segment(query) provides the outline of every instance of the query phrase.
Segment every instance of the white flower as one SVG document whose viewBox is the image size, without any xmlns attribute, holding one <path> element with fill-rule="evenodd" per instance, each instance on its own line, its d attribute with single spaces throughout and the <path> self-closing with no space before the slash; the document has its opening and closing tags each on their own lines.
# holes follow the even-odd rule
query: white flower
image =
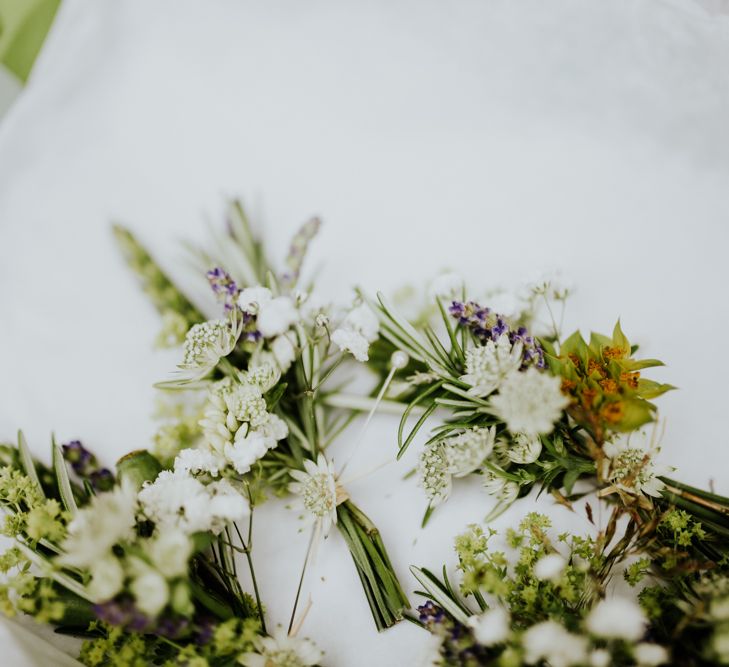
<svg viewBox="0 0 729 667">
<path fill-rule="evenodd" d="M 603 445 L 603 450 L 607 458 L 604 462 L 603 476 L 617 488 L 629 493 L 650 495 L 659 498 L 665 485 L 658 477 L 669 473 L 671 469 L 663 466 L 659 467 L 655 465 L 652 458 L 659 450 L 648 438 L 644 431 L 636 431 L 631 433 L 617 435 Z"/>
<path fill-rule="evenodd" d="M 582 664 L 586 661 L 588 642 L 586 638 L 569 633 L 565 628 L 554 621 L 545 621 L 529 628 L 524 634 L 522 640 L 525 651 L 525 661 L 529 664 L 535 664 L 544 659 L 551 667 L 568 667 Z"/>
<path fill-rule="evenodd" d="M 259 351 L 258 353 L 254 354 L 249 365 L 249 369 L 245 374 L 245 378 L 248 383 L 258 386 L 263 393 L 265 393 L 274 387 L 279 381 L 281 377 L 281 370 L 274 354 L 270 352 Z"/>
<path fill-rule="evenodd" d="M 593 635 L 607 639 L 622 639 L 628 641 L 637 641 L 643 636 L 647 622 L 645 615 L 637 603 L 627 598 L 617 597 L 601 600 L 591 611 L 586 620 L 586 627 Z"/>
<path fill-rule="evenodd" d="M 133 580 L 130 587 L 135 599 L 135 605 L 144 613 L 151 617 L 156 617 L 164 608 L 167 604 L 169 599 L 169 587 L 167 581 L 160 573 L 153 569 L 140 564 L 138 574 Z"/>
<path fill-rule="evenodd" d="M 655 667 L 669 662 L 669 655 L 666 649 L 662 646 L 651 643 L 644 642 L 636 645 L 633 651 L 633 655 L 639 667 Z"/>
<path fill-rule="evenodd" d="M 310 460 L 304 460 L 305 471 L 292 470 L 290 474 L 296 480 L 289 485 L 290 492 L 298 496 L 297 502 L 293 506 L 309 513 L 309 522 L 321 521 L 323 537 L 327 535 L 332 525 L 337 523 L 338 491 L 335 474 L 332 463 L 328 462 L 323 455 L 319 454 L 316 464 Z"/>
<path fill-rule="evenodd" d="M 491 407 L 495 414 L 504 421 L 511 432 L 534 436 L 550 433 L 569 403 L 569 399 L 560 392 L 561 379 L 531 367 L 523 372 L 513 372 L 503 381 L 499 389 L 499 393 L 490 399 Z"/>
<path fill-rule="evenodd" d="M 282 334 L 288 330 L 293 324 L 299 320 L 299 314 L 291 298 L 286 296 L 281 296 L 273 299 L 264 305 L 260 306 L 256 322 L 257 328 L 265 338 L 270 338 Z"/>
<path fill-rule="evenodd" d="M 180 451 L 174 462 L 174 469 L 177 473 L 193 475 L 203 473 L 207 473 L 214 477 L 218 476 L 227 464 L 225 459 L 212 450 L 200 448 L 187 448 Z"/>
<path fill-rule="evenodd" d="M 115 544 L 132 539 L 136 522 L 135 517 L 137 508 L 136 493 L 132 485 L 124 483 L 111 491 L 93 496 L 91 503 L 77 512 L 69 526 L 68 535 L 61 546 L 63 552 L 58 560 L 61 564 L 79 567 L 89 567 L 99 560 L 107 556 L 110 550 Z"/>
<path fill-rule="evenodd" d="M 193 544 L 185 533 L 175 528 L 168 528 L 161 531 L 145 544 L 148 555 L 156 569 L 164 573 L 167 578 L 171 579 L 187 574 L 189 559 L 193 551 Z"/>
<path fill-rule="evenodd" d="M 488 469 L 483 471 L 484 481 L 484 488 L 489 495 L 495 496 L 499 502 L 507 505 L 513 502 L 518 496 L 520 487 L 519 484 L 500 475 Z"/>
<path fill-rule="evenodd" d="M 213 320 L 193 325 L 187 333 L 183 347 L 183 360 L 179 367 L 183 369 L 196 371 L 196 376 L 202 377 L 215 367 L 222 357 L 227 356 L 234 348 L 241 331 L 239 323 L 235 318 L 228 320 Z"/>
<path fill-rule="evenodd" d="M 424 489 L 427 498 L 432 506 L 437 506 L 446 500 L 450 493 L 452 486 L 452 476 L 448 469 L 449 467 L 445 448 L 441 442 L 437 442 L 425 447 L 420 456 L 418 468 L 420 486 Z"/>
<path fill-rule="evenodd" d="M 378 338 L 379 322 L 376 315 L 367 305 L 363 303 L 351 310 L 342 323 L 331 335 L 331 340 L 343 351 L 348 351 L 359 361 L 363 362 L 368 360 L 368 354 L 369 344 Z"/>
<path fill-rule="evenodd" d="M 485 459 L 490 455 L 494 447 L 496 430 L 493 426 L 489 428 L 475 427 L 464 431 L 443 441 L 448 471 L 456 477 L 461 477 L 471 473 L 480 467 Z"/>
<path fill-rule="evenodd" d="M 454 272 L 445 272 L 436 277 L 431 283 L 429 287 L 429 294 L 432 299 L 437 298 L 458 298 L 462 297 L 464 286 L 464 281 L 461 276 Z"/>
<path fill-rule="evenodd" d="M 272 298 L 272 293 L 268 288 L 260 286 L 244 288 L 240 293 L 238 299 L 238 306 L 245 312 L 254 315 L 258 313 L 260 308 L 271 302 Z"/>
<path fill-rule="evenodd" d="M 266 402 L 259 386 L 252 384 L 235 383 L 232 387 L 230 391 L 225 394 L 224 399 L 229 412 L 232 413 L 239 422 L 248 422 L 254 427 L 260 426 L 267 421 L 268 417 Z"/>
<path fill-rule="evenodd" d="M 351 328 L 344 327 L 336 329 L 332 334 L 331 337 L 332 342 L 342 351 L 351 353 L 357 361 L 364 362 L 368 360 L 369 341 L 359 332 Z"/>
<path fill-rule="evenodd" d="M 522 364 L 522 343 L 518 342 L 512 345 L 507 334 L 502 334 L 496 341 L 490 340 L 484 345 L 478 345 L 466 351 L 466 373 L 459 379 L 472 386 L 467 393 L 476 396 L 485 396 L 496 390 L 509 374 L 518 371 Z"/>
<path fill-rule="evenodd" d="M 505 642 L 509 637 L 511 632 L 510 627 L 510 616 L 507 611 L 499 607 L 496 607 L 478 615 L 471 616 L 468 620 L 468 626 L 472 628 L 476 641 L 483 646 L 490 646 Z"/>
<path fill-rule="evenodd" d="M 551 553 L 540 558 L 534 565 L 534 574 L 536 578 L 542 581 L 548 581 L 555 582 L 559 581 L 567 564 L 565 559 L 559 553 Z"/>
<path fill-rule="evenodd" d="M 589 656 L 589 663 L 590 667 L 610 667 L 612 660 L 610 652 L 605 649 L 594 649 Z"/>
<path fill-rule="evenodd" d="M 244 474 L 250 471 L 253 464 L 264 456 L 268 452 L 270 443 L 276 444 L 276 441 L 257 431 L 252 431 L 243 437 L 238 436 L 244 431 L 242 430 L 236 434 L 234 444 L 225 444 L 224 454 L 226 458 L 239 474 Z"/>
<path fill-rule="evenodd" d="M 282 335 L 275 338 L 270 344 L 271 350 L 278 365 L 282 372 L 286 372 L 296 358 L 296 348 L 294 344 L 287 335 Z"/>
<path fill-rule="evenodd" d="M 722 596 L 720 597 L 715 597 L 710 600 L 709 609 L 709 613 L 712 619 L 723 621 L 729 620 L 729 596 Z"/>
<path fill-rule="evenodd" d="M 230 522 L 239 520 L 250 514 L 247 500 L 225 479 L 213 483 L 206 486 L 196 479 L 182 474 L 162 471 L 154 482 L 145 486 L 139 493 L 139 500 L 147 517 L 156 523 L 159 529 L 177 528 L 187 534 L 204 531 L 211 531 L 217 534 Z"/>
<path fill-rule="evenodd" d="M 90 567 L 90 571 L 92 579 L 88 587 L 88 591 L 91 597 L 98 603 L 106 601 L 114 597 L 122 588 L 124 581 L 124 571 L 116 556 L 110 554 L 93 562 Z"/>
<path fill-rule="evenodd" d="M 297 638 L 288 635 L 281 625 L 273 631 L 272 637 L 257 637 L 254 641 L 256 653 L 244 653 L 237 660 L 246 667 L 311 667 L 315 665 L 323 658 L 323 654 L 312 641 L 306 638 Z"/>
<path fill-rule="evenodd" d="M 505 455 L 511 462 L 519 464 L 527 464 L 532 463 L 538 459 L 542 450 L 542 443 L 538 436 L 524 434 L 524 433 L 513 434 L 511 443 L 506 444 L 503 450 Z"/>
</svg>

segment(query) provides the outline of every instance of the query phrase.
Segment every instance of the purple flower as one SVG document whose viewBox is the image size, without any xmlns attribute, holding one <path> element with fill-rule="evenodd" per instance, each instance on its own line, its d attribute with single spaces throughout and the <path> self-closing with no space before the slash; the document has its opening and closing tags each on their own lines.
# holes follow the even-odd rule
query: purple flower
<svg viewBox="0 0 729 667">
<path fill-rule="evenodd" d="M 218 300 L 224 302 L 224 309 L 228 311 L 232 310 L 235 306 L 240 290 L 231 276 L 223 269 L 219 267 L 215 267 L 207 272 L 206 276 L 212 289 Z"/>
<path fill-rule="evenodd" d="M 443 622 L 445 618 L 445 612 L 431 601 L 427 601 L 426 603 L 418 607 L 417 610 L 419 614 L 419 621 L 424 625 L 429 628 L 436 624 L 439 624 Z"/>
<path fill-rule="evenodd" d="M 469 329 L 474 336 L 482 343 L 497 339 L 504 334 L 508 335 L 511 343 L 521 342 L 523 347 L 523 360 L 522 369 L 532 365 L 542 369 L 546 366 L 543 350 L 536 339 L 530 335 L 525 327 L 519 327 L 516 331 L 512 329 L 506 317 L 495 312 L 472 301 L 465 302 L 453 301 L 449 309 L 450 315 L 457 320 L 458 325 Z"/>
<path fill-rule="evenodd" d="M 113 473 L 108 468 L 101 468 L 91 472 L 88 476 L 89 481 L 94 489 L 97 491 L 104 492 L 109 491 L 114 487 L 115 481 Z"/>
<path fill-rule="evenodd" d="M 62 445 L 63 456 L 66 461 L 70 463 L 75 473 L 82 477 L 88 475 L 96 464 L 96 458 L 90 451 L 85 448 L 79 440 L 73 440 Z"/>
</svg>

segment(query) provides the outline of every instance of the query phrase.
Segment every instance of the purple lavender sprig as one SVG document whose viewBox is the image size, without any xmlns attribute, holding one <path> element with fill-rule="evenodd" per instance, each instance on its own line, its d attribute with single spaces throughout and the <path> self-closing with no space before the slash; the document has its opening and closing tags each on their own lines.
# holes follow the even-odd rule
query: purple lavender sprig
<svg viewBox="0 0 729 667">
<path fill-rule="evenodd" d="M 108 469 L 103 467 L 99 467 L 98 462 L 94 454 L 83 446 L 80 440 L 73 440 L 61 445 L 62 449 L 64 460 L 70 464 L 75 474 L 81 479 L 87 480 L 91 485 L 94 490 L 102 492 L 111 490 L 114 486 L 115 480 L 113 473 Z"/>
<path fill-rule="evenodd" d="M 241 290 L 231 276 L 223 269 L 219 267 L 215 267 L 207 272 L 206 276 L 212 289 L 218 300 L 224 303 L 224 309 L 226 312 L 231 311 L 236 306 L 236 302 Z"/>
<path fill-rule="evenodd" d="M 522 368 L 533 365 L 541 369 L 545 368 L 546 364 L 543 351 L 537 340 L 529 334 L 525 327 L 512 328 L 507 318 L 487 307 L 483 307 L 472 301 L 463 302 L 453 301 L 449 308 L 450 315 L 457 321 L 458 325 L 469 329 L 483 344 L 490 340 L 496 341 L 502 334 L 507 334 L 511 343 L 521 342 L 523 346 L 523 363 Z"/>
<path fill-rule="evenodd" d="M 314 217 L 304 223 L 293 238 L 285 262 L 287 270 L 282 276 L 282 282 L 284 286 L 291 288 L 295 285 L 299 277 L 302 265 L 310 242 L 318 232 L 321 222 L 319 218 Z"/>
</svg>

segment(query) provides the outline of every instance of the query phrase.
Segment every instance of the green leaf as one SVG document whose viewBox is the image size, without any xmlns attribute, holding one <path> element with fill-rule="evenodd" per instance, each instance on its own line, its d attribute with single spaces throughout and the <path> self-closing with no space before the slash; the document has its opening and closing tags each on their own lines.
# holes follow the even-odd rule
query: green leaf
<svg viewBox="0 0 729 667">
<path fill-rule="evenodd" d="M 78 509 L 73 493 L 66 465 L 61 448 L 56 445 L 55 438 L 53 438 L 52 447 L 52 461 L 60 496 L 63 504 L 67 510 L 72 514 L 76 513 Z"/>
<path fill-rule="evenodd" d="M 18 448 L 22 465 L 26 475 L 28 476 L 37 487 L 43 497 L 46 497 L 42 487 L 34 464 L 32 455 L 28 446 L 23 432 L 19 429 L 18 434 Z"/>
<path fill-rule="evenodd" d="M 614 328 L 613 333 L 612 341 L 614 346 L 619 348 L 625 352 L 625 357 L 630 356 L 631 352 L 631 347 L 629 342 L 627 338 L 621 329 L 620 320 L 618 319 Z"/>
<path fill-rule="evenodd" d="M 451 595 L 445 585 L 440 582 L 434 575 L 427 570 L 419 568 L 415 566 L 410 566 L 410 571 L 418 582 L 425 590 L 434 601 L 456 620 L 462 624 L 466 624 L 470 615 L 465 613 L 463 608 Z"/>
</svg>

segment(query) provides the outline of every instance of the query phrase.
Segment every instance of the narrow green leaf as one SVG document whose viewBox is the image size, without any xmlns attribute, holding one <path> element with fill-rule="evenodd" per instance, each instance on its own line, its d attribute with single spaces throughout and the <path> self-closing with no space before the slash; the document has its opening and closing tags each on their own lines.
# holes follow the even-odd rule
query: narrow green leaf
<svg viewBox="0 0 729 667">
<path fill-rule="evenodd" d="M 65 507 L 71 514 L 75 514 L 78 510 L 74 497 L 65 461 L 61 449 L 55 444 L 55 438 L 53 438 L 52 447 L 52 458 L 53 466 L 62 502 Z"/>
<path fill-rule="evenodd" d="M 19 429 L 18 434 L 18 448 L 22 465 L 26 475 L 29 477 L 39 490 L 43 497 L 45 497 L 33 460 L 32 456 L 23 432 Z"/>
</svg>

